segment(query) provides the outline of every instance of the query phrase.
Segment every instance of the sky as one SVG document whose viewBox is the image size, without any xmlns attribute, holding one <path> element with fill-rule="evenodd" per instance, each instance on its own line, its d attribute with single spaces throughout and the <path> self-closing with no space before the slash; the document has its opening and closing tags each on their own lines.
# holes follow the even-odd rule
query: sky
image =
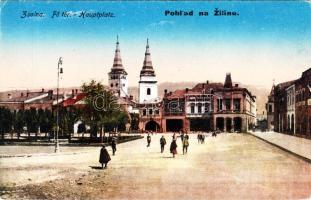
<svg viewBox="0 0 311 200">
<path fill-rule="evenodd" d="M 138 86 L 139 76 L 143 63 L 146 41 L 149 37 L 151 55 L 158 82 L 202 82 L 208 81 L 223 82 L 227 71 L 231 73 L 233 81 L 242 83 L 246 85 L 254 85 L 270 88 L 274 80 L 278 83 L 299 78 L 302 72 L 311 67 L 311 1 L 268 1 L 248 2 L 236 1 L 214 2 L 186 1 L 182 2 L 170 1 L 136 2 L 128 1 L 124 2 L 90 1 L 85 2 L 67 1 L 1 1 L 0 19 L 0 90 L 44 88 L 49 87 L 55 87 L 57 83 L 57 65 L 59 57 L 63 58 L 64 73 L 60 83 L 61 87 L 79 86 L 84 82 L 94 79 L 100 81 L 104 84 L 108 83 L 108 74 L 113 63 L 116 38 L 118 34 L 123 65 L 128 73 L 129 86 Z M 87 18 L 78 17 L 81 12 L 94 13 L 113 13 L 113 17 Z M 215 7 L 221 10 L 238 12 L 239 16 L 213 16 Z M 165 11 L 193 11 L 194 16 L 166 16 Z M 22 18 L 24 10 L 28 13 L 42 13 L 42 17 L 28 17 Z M 72 17 L 62 17 L 61 12 L 69 12 Z M 209 16 L 198 16 L 201 11 L 209 12 Z M 54 11 L 60 12 L 60 16 L 52 18 Z"/>
</svg>

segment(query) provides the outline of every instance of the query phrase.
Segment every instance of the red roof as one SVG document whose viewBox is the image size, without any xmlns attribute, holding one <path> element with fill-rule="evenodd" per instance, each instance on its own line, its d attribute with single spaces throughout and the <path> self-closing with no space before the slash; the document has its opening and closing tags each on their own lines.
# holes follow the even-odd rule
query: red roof
<svg viewBox="0 0 311 200">
<path fill-rule="evenodd" d="M 81 93 L 80 93 L 75 96 L 71 98 L 69 98 L 65 100 L 64 99 L 63 105 L 64 107 L 73 105 L 84 98 L 86 95 L 87 94 Z"/>
</svg>

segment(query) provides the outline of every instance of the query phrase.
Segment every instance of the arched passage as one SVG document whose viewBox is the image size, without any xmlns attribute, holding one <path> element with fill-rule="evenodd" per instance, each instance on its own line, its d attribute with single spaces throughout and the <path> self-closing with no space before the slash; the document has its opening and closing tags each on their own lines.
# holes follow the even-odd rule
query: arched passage
<svg viewBox="0 0 311 200">
<path fill-rule="evenodd" d="M 160 131 L 160 125 L 156 122 L 153 120 L 148 122 L 147 122 L 145 126 L 145 130 L 148 131 L 153 131 L 157 132 Z"/>
<path fill-rule="evenodd" d="M 231 132 L 232 128 L 232 118 L 226 118 L 226 130 L 227 132 Z"/>
<path fill-rule="evenodd" d="M 241 132 L 242 130 L 242 118 L 240 117 L 235 117 L 234 120 L 234 131 Z"/>
<path fill-rule="evenodd" d="M 224 118 L 220 117 L 216 118 L 216 129 L 221 130 L 219 131 L 224 131 Z"/>
<path fill-rule="evenodd" d="M 183 120 L 181 119 L 167 119 L 166 122 L 166 129 L 167 131 L 176 132 L 183 130 Z"/>
</svg>

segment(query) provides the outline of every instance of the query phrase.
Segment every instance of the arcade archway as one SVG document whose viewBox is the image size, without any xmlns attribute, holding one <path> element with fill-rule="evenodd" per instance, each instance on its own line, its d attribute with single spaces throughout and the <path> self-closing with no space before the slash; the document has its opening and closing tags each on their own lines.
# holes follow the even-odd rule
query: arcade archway
<svg viewBox="0 0 311 200">
<path fill-rule="evenodd" d="M 152 120 L 152 121 L 147 122 L 145 126 L 145 130 L 147 131 L 151 131 L 158 132 L 160 131 L 160 125 L 156 122 Z"/>
<path fill-rule="evenodd" d="M 182 130 L 183 130 L 183 120 L 181 119 L 167 119 L 166 122 L 166 130 L 172 132 L 178 132 Z"/>
<path fill-rule="evenodd" d="M 242 118 L 240 117 L 235 117 L 234 120 L 234 131 L 239 132 L 243 131 L 242 130 Z"/>
<path fill-rule="evenodd" d="M 224 118 L 220 117 L 216 118 L 216 129 L 221 130 L 219 131 L 224 131 Z"/>
</svg>

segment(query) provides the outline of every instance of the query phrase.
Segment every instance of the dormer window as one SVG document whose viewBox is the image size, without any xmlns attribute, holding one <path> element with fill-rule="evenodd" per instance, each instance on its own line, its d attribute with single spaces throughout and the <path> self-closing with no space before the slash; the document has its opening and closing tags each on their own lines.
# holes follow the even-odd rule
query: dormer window
<svg viewBox="0 0 311 200">
<path fill-rule="evenodd" d="M 147 88 L 147 95 L 151 95 L 151 89 L 149 88 Z"/>
</svg>

